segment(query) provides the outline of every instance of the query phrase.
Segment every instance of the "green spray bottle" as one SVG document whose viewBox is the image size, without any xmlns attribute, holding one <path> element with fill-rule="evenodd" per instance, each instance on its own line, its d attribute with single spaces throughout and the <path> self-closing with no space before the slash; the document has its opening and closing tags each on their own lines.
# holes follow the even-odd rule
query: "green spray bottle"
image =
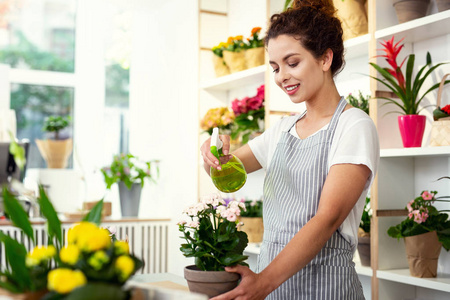
<svg viewBox="0 0 450 300">
<path fill-rule="evenodd" d="M 212 133 L 210 146 L 211 152 L 219 161 L 219 163 L 221 166 L 221 170 L 217 170 L 216 168 L 212 167 L 210 169 L 210 175 L 214 184 L 217 188 L 219 190 L 225 193 L 230 193 L 234 192 L 238 190 L 244 186 L 247 178 L 247 174 L 245 168 L 240 159 L 230 153 L 231 157 L 229 161 L 221 165 L 221 161 L 220 157 L 223 157 L 222 148 L 223 144 L 219 137 L 219 133 L 218 128 L 214 128 Z"/>
</svg>

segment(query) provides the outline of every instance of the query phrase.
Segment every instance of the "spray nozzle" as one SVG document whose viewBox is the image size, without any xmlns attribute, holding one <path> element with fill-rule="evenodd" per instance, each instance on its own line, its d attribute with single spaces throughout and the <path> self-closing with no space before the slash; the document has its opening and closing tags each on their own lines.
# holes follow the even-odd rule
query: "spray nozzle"
<svg viewBox="0 0 450 300">
<path fill-rule="evenodd" d="M 219 137 L 219 131 L 217 127 L 216 126 L 213 130 L 211 138 L 210 148 L 211 152 L 219 161 L 220 163 L 220 158 L 219 158 L 222 154 L 222 148 L 223 144 Z"/>
</svg>

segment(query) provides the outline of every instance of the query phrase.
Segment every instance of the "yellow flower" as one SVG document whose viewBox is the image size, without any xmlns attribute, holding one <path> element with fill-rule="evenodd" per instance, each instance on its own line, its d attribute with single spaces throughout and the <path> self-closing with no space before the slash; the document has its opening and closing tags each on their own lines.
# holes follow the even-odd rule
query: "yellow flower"
<svg viewBox="0 0 450 300">
<path fill-rule="evenodd" d="M 117 255 L 128 254 L 129 254 L 129 244 L 127 242 L 123 241 L 116 241 L 114 244 L 115 252 Z"/>
<path fill-rule="evenodd" d="M 87 280 L 85 276 L 81 271 L 77 270 L 73 270 L 62 268 L 58 268 L 60 269 L 55 269 L 50 271 L 48 275 L 48 288 L 50 291 L 54 291 L 60 294 L 66 294 L 70 292 L 77 287 L 82 286 L 86 284 Z"/>
<path fill-rule="evenodd" d="M 32 251 L 27 254 L 26 259 L 26 265 L 29 267 L 35 266 L 40 264 L 40 263 L 44 261 L 47 261 L 56 255 L 56 250 L 54 246 L 51 245 L 47 247 L 45 246 L 41 246 L 35 247 Z"/>
<path fill-rule="evenodd" d="M 134 269 L 135 265 L 134 262 L 131 257 L 130 257 L 126 255 L 121 255 L 123 256 L 118 257 L 115 263 L 116 269 L 117 269 L 119 274 L 119 278 L 123 281 L 127 280 L 132 273 Z"/>
<path fill-rule="evenodd" d="M 97 251 L 92 255 L 90 256 L 88 260 L 88 264 L 92 266 L 95 270 L 100 270 L 103 266 L 103 265 L 109 261 L 109 258 L 105 251 Z"/>
<path fill-rule="evenodd" d="M 74 226 L 68 230 L 68 243 L 71 244 L 77 243 L 78 239 L 81 235 L 89 232 L 99 228 L 95 224 L 88 222 L 81 222 Z"/>
<path fill-rule="evenodd" d="M 79 248 L 75 245 L 72 244 L 65 247 L 60 250 L 60 255 L 61 261 L 70 265 L 74 265 L 78 260 L 80 252 Z"/>
</svg>

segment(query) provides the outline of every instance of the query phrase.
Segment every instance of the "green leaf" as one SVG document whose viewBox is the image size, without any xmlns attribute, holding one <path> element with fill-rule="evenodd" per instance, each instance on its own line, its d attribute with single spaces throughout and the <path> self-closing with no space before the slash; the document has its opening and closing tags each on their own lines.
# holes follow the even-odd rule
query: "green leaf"
<svg viewBox="0 0 450 300">
<path fill-rule="evenodd" d="M 4 207 L 5 211 L 9 216 L 13 225 L 19 228 L 35 243 L 34 232 L 30 222 L 27 214 L 22 206 L 16 198 L 10 193 L 6 187 L 3 188 Z"/>
<path fill-rule="evenodd" d="M 98 225 L 100 225 L 102 216 L 103 204 L 103 199 L 97 203 L 83 219 L 83 221 L 85 221 L 97 224 Z"/>
<path fill-rule="evenodd" d="M 0 279 L 0 288 L 6 289 L 12 293 L 20 293 L 21 291 L 18 287 L 13 284 L 9 282 L 1 281 Z"/>
<path fill-rule="evenodd" d="M 24 167 L 26 162 L 25 149 L 23 146 L 21 146 L 17 143 L 13 134 L 10 130 L 9 132 L 10 137 L 11 143 L 10 141 L 9 151 L 13 156 L 15 163 L 19 168 L 22 171 Z"/>
<path fill-rule="evenodd" d="M 32 285 L 30 275 L 25 263 L 27 252 L 24 246 L 17 241 L 0 231 L 0 242 L 3 242 L 5 248 L 6 258 L 11 268 L 11 274 L 14 278 L 18 285 L 19 290 L 22 291 L 29 289 Z"/>
<path fill-rule="evenodd" d="M 64 300 L 96 300 L 101 299 L 118 300 L 122 300 L 127 299 L 127 292 L 122 289 L 123 286 L 104 283 L 89 283 L 85 285 L 75 289 L 69 294 L 67 296 Z"/>
<path fill-rule="evenodd" d="M 247 256 L 234 253 L 232 254 L 228 254 L 224 257 L 220 259 L 221 263 L 225 266 L 229 266 L 234 265 L 247 259 L 249 257 Z"/>
<path fill-rule="evenodd" d="M 49 239 L 52 241 L 54 237 L 59 243 L 58 248 L 61 248 L 63 243 L 62 240 L 62 227 L 56 211 L 53 205 L 47 196 L 44 189 L 42 185 L 39 185 L 39 191 L 40 197 L 38 198 L 38 202 L 40 206 L 42 213 L 47 220 L 48 233 Z"/>
</svg>

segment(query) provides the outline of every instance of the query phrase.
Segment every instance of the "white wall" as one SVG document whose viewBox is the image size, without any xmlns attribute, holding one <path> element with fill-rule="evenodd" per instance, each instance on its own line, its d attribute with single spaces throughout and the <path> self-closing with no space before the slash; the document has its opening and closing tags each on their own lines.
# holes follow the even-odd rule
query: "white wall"
<svg viewBox="0 0 450 300">
<path fill-rule="evenodd" d="M 143 1 L 138 1 L 133 19 L 133 50 L 130 73 L 130 151 L 143 159 L 161 159 L 159 184 L 145 187 L 141 200 L 140 217 L 168 217 L 172 219 L 169 242 L 169 272 L 182 275 L 183 267 L 189 263 L 181 254 L 179 248 L 182 241 L 179 237 L 179 233 L 175 224 L 186 206 L 197 201 L 197 176 L 198 102 L 197 89 L 198 67 L 198 48 L 197 1 L 170 0 L 156 6 Z"/>
</svg>

